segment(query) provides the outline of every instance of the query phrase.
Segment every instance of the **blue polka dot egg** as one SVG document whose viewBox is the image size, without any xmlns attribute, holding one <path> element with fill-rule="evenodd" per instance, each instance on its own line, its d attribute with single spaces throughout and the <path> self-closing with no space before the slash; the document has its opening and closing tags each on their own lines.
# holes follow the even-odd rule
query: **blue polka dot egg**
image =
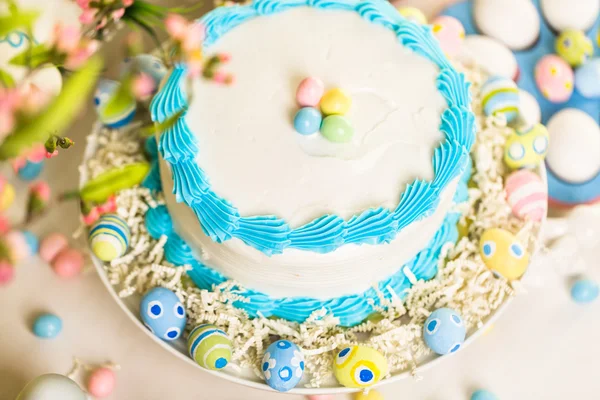
<svg viewBox="0 0 600 400">
<path fill-rule="evenodd" d="M 149 330 L 156 336 L 164 340 L 169 341 L 175 340 L 180 337 L 185 327 L 186 321 L 186 315 L 184 307 L 175 293 L 168 289 L 160 287 L 158 287 L 149 291 L 143 298 L 141 302 L 140 309 L 141 319 Z"/>
<path fill-rule="evenodd" d="M 262 370 L 266 383 L 272 388 L 280 392 L 286 392 L 296 387 L 302 378 L 305 366 L 304 356 L 301 349 L 295 344 L 287 340 L 280 340 L 271 344 L 267 349 L 263 357 L 262 364 Z"/>
<path fill-rule="evenodd" d="M 333 368 L 335 377 L 341 385 L 351 388 L 367 388 L 379 382 L 388 372 L 388 365 L 387 360 L 381 353 L 374 349 L 366 346 L 358 345 L 341 349 L 335 358 Z"/>
<path fill-rule="evenodd" d="M 481 88 L 482 105 L 486 116 L 503 114 L 508 122 L 515 120 L 519 111 L 520 98 L 517 86 L 515 82 L 508 78 L 498 76 L 494 76 L 489 78 Z"/>
<path fill-rule="evenodd" d="M 441 308 L 434 311 L 427 319 L 424 324 L 423 333 L 424 340 L 427 346 L 433 351 L 438 354 L 443 355 L 458 351 L 465 341 L 466 333 L 466 327 L 460 315 L 452 309 L 446 308 Z"/>
</svg>

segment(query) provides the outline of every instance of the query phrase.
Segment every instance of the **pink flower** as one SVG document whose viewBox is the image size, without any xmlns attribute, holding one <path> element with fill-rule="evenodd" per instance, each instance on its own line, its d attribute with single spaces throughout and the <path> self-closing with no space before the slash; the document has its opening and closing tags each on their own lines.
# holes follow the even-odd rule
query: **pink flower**
<svg viewBox="0 0 600 400">
<path fill-rule="evenodd" d="M 22 89 L 21 110 L 29 114 L 34 114 L 38 112 L 48 104 L 50 97 L 47 93 L 41 90 L 35 84 L 25 85 Z"/>
<path fill-rule="evenodd" d="M 59 52 L 63 53 L 67 53 L 71 51 L 76 48 L 80 40 L 81 33 L 78 27 L 72 26 L 66 26 L 61 23 L 57 23 L 54 27 L 54 32 L 53 43 L 56 47 Z"/>
<path fill-rule="evenodd" d="M 11 224 L 8 217 L 3 214 L 0 214 L 0 234 L 4 235 L 5 234 L 9 231 L 11 230 Z"/>
<path fill-rule="evenodd" d="M 227 53 L 222 53 L 218 54 L 219 61 L 223 63 L 229 62 L 231 59 L 231 55 Z"/>
<path fill-rule="evenodd" d="M 32 184 L 29 189 L 31 194 L 37 196 L 40 200 L 44 202 L 48 202 L 50 200 L 51 192 L 50 186 L 45 182 L 44 181 L 40 181 Z"/>
<path fill-rule="evenodd" d="M 95 29 L 98 30 L 102 29 L 107 25 L 108 21 L 109 20 L 105 17 L 103 17 L 98 24 L 97 24 Z"/>
<path fill-rule="evenodd" d="M 122 2 L 125 8 L 126 7 L 130 7 L 132 4 L 133 6 L 134 0 L 123 0 Z"/>
<path fill-rule="evenodd" d="M 9 110 L 0 109 L 0 138 L 2 138 L 9 134 L 14 128 L 16 123 L 16 119 L 13 112 Z"/>
<path fill-rule="evenodd" d="M 45 157 L 46 153 L 45 146 L 42 144 L 36 144 L 29 150 L 24 154 L 25 158 L 31 162 L 35 163 L 39 163 L 43 161 Z"/>
<path fill-rule="evenodd" d="M 125 8 L 121 8 L 116 10 L 111 14 L 113 20 L 115 21 L 119 21 L 122 18 L 125 13 Z"/>
<path fill-rule="evenodd" d="M 16 123 L 16 119 L 15 115 L 21 101 L 21 95 L 19 91 L 15 89 L 5 89 L 0 86 L 0 136 L 5 136 L 13 130 Z"/>
<path fill-rule="evenodd" d="M 135 97 L 140 100 L 144 100 L 151 96 L 155 90 L 156 86 L 153 79 L 150 75 L 143 73 L 139 73 L 134 79 L 132 85 L 132 91 Z"/>
<path fill-rule="evenodd" d="M 90 8 L 90 4 L 91 0 L 76 0 L 77 5 L 83 10 L 86 10 Z"/>
<path fill-rule="evenodd" d="M 96 10 L 94 9 L 85 9 L 79 17 L 79 21 L 83 24 L 89 24 L 93 22 L 96 14 Z"/>
<path fill-rule="evenodd" d="M 46 152 L 46 158 L 48 159 L 52 158 L 56 156 L 58 156 L 58 150 L 56 150 L 52 153 L 48 152 Z"/>
<path fill-rule="evenodd" d="M 88 214 L 82 216 L 82 221 L 83 219 L 84 224 L 88 225 L 88 226 L 93 224 L 99 219 L 100 215 L 98 210 L 95 206 L 94 208 L 92 208 Z"/>
<path fill-rule="evenodd" d="M 68 54 L 65 63 L 65 67 L 72 70 L 81 67 L 98 48 L 98 42 L 94 41 L 86 41 L 81 42 L 76 50 Z"/>
<path fill-rule="evenodd" d="M 98 213 L 103 214 L 109 213 L 113 213 L 117 211 L 117 206 L 116 199 L 114 195 L 111 195 L 104 204 L 97 206 Z"/>
<path fill-rule="evenodd" d="M 182 41 L 182 48 L 185 52 L 192 51 L 196 49 L 201 47 L 205 34 L 205 30 L 203 25 L 199 23 L 194 23 L 189 25 L 187 31 L 183 40 Z"/>
<path fill-rule="evenodd" d="M 165 26 L 168 33 L 171 38 L 177 41 L 181 41 L 185 40 L 188 31 L 189 23 L 184 17 L 178 14 L 169 14 L 165 20 Z"/>
</svg>

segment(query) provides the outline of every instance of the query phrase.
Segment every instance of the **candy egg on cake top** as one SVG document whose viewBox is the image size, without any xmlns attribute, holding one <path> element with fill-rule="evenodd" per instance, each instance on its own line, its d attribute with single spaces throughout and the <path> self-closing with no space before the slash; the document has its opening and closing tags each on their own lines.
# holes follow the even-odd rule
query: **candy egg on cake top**
<svg viewBox="0 0 600 400">
<path fill-rule="evenodd" d="M 140 306 L 140 312 L 141 318 L 145 325 L 155 336 L 166 341 L 172 341 L 180 337 L 184 329 L 187 320 L 184 306 L 174 292 L 168 289 L 160 287 L 156 287 L 143 296 Z"/>
<path fill-rule="evenodd" d="M 507 166 L 512 169 L 525 168 L 533 168 L 539 165 L 544 159 L 548 151 L 549 143 L 549 136 L 548 131 L 544 125 L 537 124 L 532 127 L 522 130 L 518 129 L 509 136 L 505 144 L 505 151 L 504 160 Z"/>
<path fill-rule="evenodd" d="M 379 352 L 373 348 L 361 345 L 356 345 L 345 348 L 338 352 L 334 360 L 333 367 L 335 377 L 341 385 L 351 388 L 367 388 L 379 382 L 388 373 L 388 366 L 387 359 Z"/>
<path fill-rule="evenodd" d="M 466 336 L 466 327 L 463 320 L 457 312 L 449 308 L 440 308 L 431 313 L 425 322 L 423 329 L 423 337 L 426 344 L 431 350 L 440 355 L 450 354 L 458 351 L 463 344 Z"/>
<path fill-rule="evenodd" d="M 204 324 L 198 326 L 191 331 L 188 337 L 188 353 L 201 367 L 213 370 L 219 370 L 225 368 L 231 359 L 232 353 L 232 344 L 226 333 L 214 325 L 208 324 Z"/>
<path fill-rule="evenodd" d="M 266 350 L 262 362 L 262 370 L 266 383 L 272 388 L 280 392 L 286 392 L 297 386 L 304 374 L 305 364 L 304 356 L 301 349 L 297 345 L 290 341 L 286 340 L 278 340 L 270 345 Z"/>
<path fill-rule="evenodd" d="M 321 99 L 320 104 L 321 110 L 324 115 L 343 115 L 347 114 L 351 106 L 352 102 L 351 97 L 343 90 L 339 88 L 334 88 L 329 90 L 325 93 Z"/>
<path fill-rule="evenodd" d="M 297 89 L 296 95 L 296 99 L 299 106 L 304 107 L 317 107 L 322 98 L 325 91 L 324 87 L 324 83 L 318 78 L 314 77 L 308 77 L 301 81 L 301 82 Z"/>
<path fill-rule="evenodd" d="M 519 279 L 525 272 L 529 263 L 529 255 L 526 248 L 517 239 L 513 234 L 503 229 L 493 228 L 485 231 L 480 239 L 480 253 L 483 260 L 487 267 L 497 274 L 508 280 L 512 280 Z"/>
<path fill-rule="evenodd" d="M 296 114 L 294 121 L 294 127 L 297 132 L 303 135 L 310 135 L 318 132 L 321 127 L 321 125 L 323 118 L 320 111 L 313 107 L 302 107 Z"/>
<path fill-rule="evenodd" d="M 587 37 L 583 31 L 577 30 L 569 29 L 562 32 L 556 40 L 555 49 L 558 55 L 573 67 L 579 67 L 592 57 L 594 50 L 592 41 Z"/>
<path fill-rule="evenodd" d="M 516 83 L 511 79 L 499 76 L 493 76 L 488 79 L 481 88 L 482 105 L 486 115 L 496 115 L 500 114 L 505 116 L 508 123 L 515 120 L 518 114 L 520 101 L 518 89 Z"/>
</svg>

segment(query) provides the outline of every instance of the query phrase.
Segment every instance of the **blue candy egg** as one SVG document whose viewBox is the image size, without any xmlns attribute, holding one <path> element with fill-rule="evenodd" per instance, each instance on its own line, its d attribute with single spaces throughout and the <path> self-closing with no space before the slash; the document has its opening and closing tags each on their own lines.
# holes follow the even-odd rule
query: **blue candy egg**
<svg viewBox="0 0 600 400">
<path fill-rule="evenodd" d="M 441 308 L 434 311 L 426 321 L 423 330 L 424 341 L 431 350 L 438 354 L 443 355 L 455 352 L 461 347 L 464 342 L 466 335 L 466 327 L 463 320 L 458 313 L 451 309 L 447 308 Z"/>
<path fill-rule="evenodd" d="M 280 392 L 286 392 L 294 388 L 299 383 L 302 378 L 305 366 L 304 357 L 301 349 L 295 344 L 287 340 L 280 340 L 271 344 L 267 349 L 263 357 L 262 364 L 262 370 L 266 383 L 272 388 Z"/>
<path fill-rule="evenodd" d="M 575 88 L 583 97 L 590 98 L 596 98 L 600 97 L 600 58 L 594 58 L 586 63 L 576 70 L 575 75 Z"/>
<path fill-rule="evenodd" d="M 46 339 L 52 339 L 58 336 L 62 329 L 62 320 L 57 316 L 53 314 L 43 314 L 38 316 L 34 322 L 32 330 L 35 336 Z"/>
<path fill-rule="evenodd" d="M 25 230 L 23 231 L 22 232 L 24 237 L 31 254 L 37 254 L 39 247 L 39 240 L 32 232 Z"/>
<path fill-rule="evenodd" d="M 511 79 L 499 76 L 491 76 L 481 88 L 482 105 L 487 116 L 491 115 L 504 114 L 508 123 L 512 121 L 517 117 L 519 111 L 520 99 L 518 89 L 516 83 Z"/>
<path fill-rule="evenodd" d="M 98 84 L 94 97 L 94 102 L 100 121 L 106 126 L 110 128 L 120 128 L 130 123 L 135 116 L 137 103 L 133 97 L 127 102 L 119 105 L 114 110 L 107 110 L 107 106 L 114 95 L 116 94 L 120 87 L 120 83 L 112 80 L 102 79 Z"/>
<path fill-rule="evenodd" d="M 135 66 L 139 71 L 148 75 L 153 79 L 157 88 L 168 71 L 163 62 L 158 57 L 148 54 L 139 54 L 132 58 L 126 58 L 123 63 L 122 70 L 123 75 Z"/>
<path fill-rule="evenodd" d="M 43 161 L 39 162 L 32 162 L 27 160 L 24 166 L 20 168 L 18 168 L 17 173 L 19 178 L 25 181 L 31 181 L 37 178 L 41 174 L 44 165 Z"/>
<path fill-rule="evenodd" d="M 148 329 L 156 336 L 164 340 L 169 341 L 175 340 L 180 337 L 185 327 L 186 321 L 186 315 L 184 307 L 175 293 L 167 288 L 157 287 L 148 292 L 142 299 L 140 307 L 140 312 L 142 320 Z"/>
<path fill-rule="evenodd" d="M 471 397 L 471 400 L 498 400 L 498 397 L 491 392 L 486 390 L 481 389 L 474 392 Z"/>
<path fill-rule="evenodd" d="M 313 134 L 319 131 L 323 119 L 320 111 L 315 108 L 311 107 L 304 107 L 297 112 L 294 121 L 294 127 L 297 132 L 303 135 L 308 135 Z"/>
<path fill-rule="evenodd" d="M 575 302 L 580 303 L 588 303 L 592 302 L 598 298 L 600 291 L 599 285 L 595 281 L 587 279 L 582 279 L 575 282 L 571 289 L 571 296 Z"/>
</svg>

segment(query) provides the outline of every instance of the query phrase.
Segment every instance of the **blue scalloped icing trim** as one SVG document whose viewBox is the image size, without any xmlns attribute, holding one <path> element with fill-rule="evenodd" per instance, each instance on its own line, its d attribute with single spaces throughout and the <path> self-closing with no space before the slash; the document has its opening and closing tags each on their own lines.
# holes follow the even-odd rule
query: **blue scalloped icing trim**
<svg viewBox="0 0 600 400">
<path fill-rule="evenodd" d="M 268 255 L 278 254 L 289 248 L 324 253 L 333 251 L 345 244 L 379 244 L 391 242 L 400 230 L 414 222 L 432 214 L 437 208 L 441 191 L 455 178 L 466 171 L 470 159 L 468 155 L 475 138 L 475 124 L 470 102 L 469 84 L 463 75 L 454 70 L 441 50 L 429 27 L 415 24 L 404 19 L 386 0 L 257 0 L 249 5 L 216 8 L 201 19 L 206 29 L 205 48 L 215 43 L 220 37 L 244 22 L 262 15 L 269 15 L 293 8 L 306 6 L 324 9 L 353 11 L 372 23 L 379 24 L 393 31 L 404 46 L 435 63 L 441 69 L 436 82 L 438 89 L 447 102 L 448 107 L 443 114 L 440 128 L 446 139 L 435 151 L 433 158 L 434 179 L 430 182 L 417 180 L 408 186 L 394 211 L 383 208 L 369 209 L 347 220 L 335 215 L 325 215 L 293 230 L 284 220 L 272 215 L 241 216 L 233 204 L 213 192 L 208 177 L 195 161 L 199 149 L 195 138 L 183 115 L 174 126 L 162 134 L 158 143 L 159 152 L 171 166 L 176 200 L 184 203 L 194 211 L 205 234 L 218 243 L 236 238 Z M 177 65 L 163 87 L 150 104 L 153 121 L 162 122 L 187 106 L 187 97 L 182 84 L 186 73 L 185 66 Z"/>
</svg>

